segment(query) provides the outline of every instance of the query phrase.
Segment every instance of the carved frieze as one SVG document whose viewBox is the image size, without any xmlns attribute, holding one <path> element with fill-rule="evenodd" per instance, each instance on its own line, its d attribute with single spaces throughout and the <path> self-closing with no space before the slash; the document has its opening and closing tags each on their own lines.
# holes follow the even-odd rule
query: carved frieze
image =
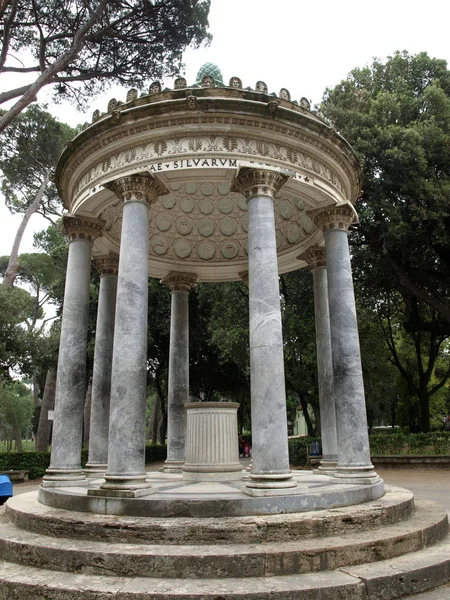
<svg viewBox="0 0 450 600">
<path fill-rule="evenodd" d="M 168 167 L 173 170 L 185 168 L 231 166 L 225 159 L 226 154 L 244 158 L 250 156 L 263 159 L 273 159 L 281 161 L 295 170 L 307 172 L 326 181 L 342 195 L 344 194 L 344 185 L 337 173 L 317 158 L 289 147 L 246 137 L 222 136 L 203 136 L 201 137 L 186 137 L 172 138 L 156 141 L 126 149 L 114 154 L 91 168 L 80 178 L 76 186 L 74 195 L 75 199 L 87 189 L 98 184 L 108 173 L 112 173 L 124 167 L 146 163 L 154 161 L 153 167 L 155 173 Z M 224 158 L 205 158 L 205 164 L 193 158 L 189 162 L 176 159 L 187 154 L 194 156 L 210 156 L 215 152 L 220 152 Z"/>
</svg>

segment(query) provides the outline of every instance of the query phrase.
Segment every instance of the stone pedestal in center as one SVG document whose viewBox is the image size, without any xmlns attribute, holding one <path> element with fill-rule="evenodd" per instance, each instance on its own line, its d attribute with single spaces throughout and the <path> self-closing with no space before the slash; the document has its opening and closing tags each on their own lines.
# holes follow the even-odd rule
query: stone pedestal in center
<svg viewBox="0 0 450 600">
<path fill-rule="evenodd" d="M 183 478 L 187 480 L 198 481 L 222 481 L 239 480 L 242 476 L 242 467 L 239 462 L 237 418 L 238 403 L 226 402 L 193 402 L 185 404 L 187 416 L 185 451 L 185 463 L 182 468 Z"/>
</svg>

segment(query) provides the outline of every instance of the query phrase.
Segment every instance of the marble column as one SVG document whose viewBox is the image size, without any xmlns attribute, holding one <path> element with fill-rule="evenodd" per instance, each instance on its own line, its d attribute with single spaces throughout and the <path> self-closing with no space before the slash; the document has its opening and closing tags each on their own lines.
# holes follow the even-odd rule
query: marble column
<svg viewBox="0 0 450 600">
<path fill-rule="evenodd" d="M 338 457 L 336 419 L 336 413 L 334 400 L 332 354 L 330 330 L 330 321 L 328 295 L 328 289 L 325 248 L 315 246 L 309 248 L 300 258 L 306 261 L 311 269 L 313 277 L 317 360 L 318 376 L 322 450 L 322 460 L 316 473 L 335 474 Z"/>
<path fill-rule="evenodd" d="M 95 258 L 95 265 L 100 274 L 100 282 L 95 340 L 93 373 L 88 463 L 85 468 L 85 477 L 102 477 L 107 470 L 109 418 L 114 328 L 118 266 L 118 256 L 113 254 Z"/>
<path fill-rule="evenodd" d="M 334 388 L 338 441 L 337 483 L 373 484 L 380 479 L 371 464 L 363 381 L 356 312 L 348 239 L 348 229 L 356 215 L 354 208 L 349 204 L 345 204 L 312 213 L 315 224 L 324 232 L 327 266 L 331 339 L 333 363 Z"/>
<path fill-rule="evenodd" d="M 43 487 L 75 486 L 85 479 L 81 465 L 83 414 L 85 394 L 85 374 L 92 245 L 94 240 L 102 234 L 103 220 L 72 216 L 63 216 L 63 232 L 70 237 L 61 329 L 60 344 L 58 361 L 55 406 L 52 437 L 51 462 L 42 483 Z"/>
<path fill-rule="evenodd" d="M 186 410 L 184 406 L 189 401 L 189 314 L 188 309 L 189 291 L 199 277 L 195 274 L 171 272 L 161 281 L 171 289 L 171 311 L 170 334 L 168 392 L 168 420 L 167 443 L 167 458 L 161 470 L 165 472 L 180 472 L 185 460 Z"/>
<path fill-rule="evenodd" d="M 152 175 L 143 174 L 123 177 L 107 185 L 123 202 L 123 210 L 117 292 L 112 370 L 108 453 L 108 470 L 99 490 L 88 490 L 93 495 L 132 497 L 151 493 L 145 470 L 145 431 L 147 364 L 148 263 L 148 242 L 149 206 L 158 196 L 167 192 Z"/>
<path fill-rule="evenodd" d="M 274 196 L 291 175 L 269 167 L 257 169 L 244 167 L 240 169 L 232 190 L 242 193 L 247 199 L 249 220 L 248 239 L 248 264 L 250 331 L 251 410 L 252 420 L 252 445 L 253 467 L 244 491 L 251 495 L 285 494 L 296 489 L 289 466 L 283 346 L 274 215 Z"/>
</svg>

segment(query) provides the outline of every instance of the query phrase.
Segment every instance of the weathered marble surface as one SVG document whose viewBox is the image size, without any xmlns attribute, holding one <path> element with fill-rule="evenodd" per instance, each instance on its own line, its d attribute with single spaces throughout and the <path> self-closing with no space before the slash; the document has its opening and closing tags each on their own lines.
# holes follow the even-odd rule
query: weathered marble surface
<svg viewBox="0 0 450 600">
<path fill-rule="evenodd" d="M 366 478 L 377 477 L 370 460 L 370 454 L 358 332 L 356 312 L 347 231 L 340 229 L 334 229 L 325 232 L 330 318 L 334 381 L 334 386 L 338 439 L 338 475 Z"/>
<path fill-rule="evenodd" d="M 168 424 L 167 439 L 168 445 L 167 458 L 163 469 L 180 470 L 185 458 L 186 412 L 184 405 L 188 401 L 189 391 L 189 321 L 188 308 L 189 292 L 184 290 L 173 290 L 171 298 L 171 315 L 169 361 L 168 396 Z"/>
<path fill-rule="evenodd" d="M 109 419 L 114 328 L 117 287 L 117 275 L 105 273 L 101 274 L 96 329 L 92 389 L 91 419 L 88 462 L 86 466 L 86 471 L 106 471 L 108 459 L 108 443 Z"/>
<path fill-rule="evenodd" d="M 239 461 L 237 415 L 239 403 L 227 402 L 192 402 L 185 405 L 187 413 L 186 448 L 186 461 L 182 468 L 183 479 L 195 481 L 227 481 L 238 480 L 242 478 L 242 466 Z"/>
<path fill-rule="evenodd" d="M 269 196 L 252 196 L 248 201 L 249 221 L 249 237 L 248 241 L 249 269 L 250 346 L 253 466 L 250 477 L 262 481 L 266 474 L 268 479 L 274 474 L 284 474 L 283 481 L 290 478 L 287 435 L 286 403 L 280 304 L 273 202 Z M 251 481 L 247 485 L 251 487 L 257 482 Z"/>
<path fill-rule="evenodd" d="M 112 369 L 108 464 L 105 487 L 120 486 L 126 488 L 145 479 L 145 430 L 147 339 L 148 284 L 148 206 L 145 202 L 125 202 L 123 212 L 122 237 L 119 265 Z"/>
<path fill-rule="evenodd" d="M 338 454 L 336 420 L 336 415 L 333 386 L 333 375 L 332 352 L 330 333 L 330 321 L 328 297 L 328 291 L 327 270 L 325 266 L 320 266 L 312 269 L 313 277 L 316 341 L 318 375 L 319 393 L 319 402 L 321 419 L 322 461 L 321 468 L 326 470 L 333 469 L 338 459 Z"/>
<path fill-rule="evenodd" d="M 70 479 L 84 478 L 80 465 L 81 455 L 83 419 L 83 410 L 85 394 L 85 379 L 86 353 L 91 262 L 92 241 L 78 238 L 70 242 L 64 299 L 58 365 L 52 441 L 51 464 L 47 472 L 48 484 L 51 485 L 52 476 L 60 476 Z M 65 476 L 63 471 L 70 471 Z"/>
</svg>

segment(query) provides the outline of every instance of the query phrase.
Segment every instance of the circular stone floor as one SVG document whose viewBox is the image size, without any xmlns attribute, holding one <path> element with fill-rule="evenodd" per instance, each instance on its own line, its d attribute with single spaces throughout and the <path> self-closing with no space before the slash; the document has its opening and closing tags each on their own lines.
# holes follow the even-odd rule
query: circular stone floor
<svg viewBox="0 0 450 600">
<path fill-rule="evenodd" d="M 354 505 L 378 499 L 384 494 L 384 482 L 380 480 L 372 485 L 355 485 L 335 483 L 336 479 L 323 475 L 316 475 L 310 471 L 294 471 L 293 476 L 298 486 L 298 492 L 284 495 L 257 497 L 250 497 L 242 491 L 246 483 L 246 472 L 244 471 L 242 480 L 230 482 L 193 482 L 185 481 L 180 473 L 148 473 L 148 479 L 151 483 L 150 494 L 136 498 L 111 498 L 88 495 L 88 489 L 98 489 L 103 479 L 89 479 L 84 486 L 76 487 L 40 488 L 38 498 L 41 503 L 50 507 L 74 511 L 100 514 L 155 517 L 210 517 L 264 515 L 286 513 L 292 513 Z"/>
</svg>

